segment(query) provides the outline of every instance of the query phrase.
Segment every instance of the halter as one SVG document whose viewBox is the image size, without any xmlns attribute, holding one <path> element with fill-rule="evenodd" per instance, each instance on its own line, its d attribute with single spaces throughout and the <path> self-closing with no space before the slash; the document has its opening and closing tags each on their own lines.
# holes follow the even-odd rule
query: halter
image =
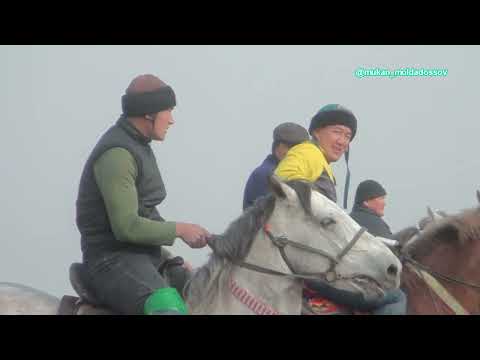
<svg viewBox="0 0 480 360">
<path fill-rule="evenodd" d="M 367 229 L 362 227 L 354 236 L 350 242 L 343 248 L 337 256 L 333 256 L 322 250 L 290 240 L 285 236 L 273 236 L 267 223 L 263 228 L 264 232 L 272 242 L 279 250 L 284 261 L 290 270 L 291 274 L 286 273 L 267 268 L 257 265 L 234 259 L 229 259 L 234 265 L 254 271 L 262 273 L 290 278 L 295 280 L 300 279 L 323 280 L 330 282 L 339 279 L 352 279 L 357 276 L 343 277 L 336 273 L 335 269 L 342 259 L 355 244 Z M 285 252 L 286 245 L 328 258 L 330 262 L 329 268 L 324 273 L 304 274 L 295 271 Z M 280 313 L 269 305 L 258 299 L 247 290 L 241 287 L 230 277 L 229 280 L 229 287 L 232 292 L 233 296 L 255 313 L 259 315 L 279 315 Z M 215 253 L 215 247 L 211 242 L 207 241 L 208 244 Z M 364 278 L 369 276 L 362 275 Z"/>
<path fill-rule="evenodd" d="M 363 226 L 355 235 L 352 239 L 340 252 L 337 256 L 333 256 L 322 250 L 290 240 L 285 236 L 274 236 L 271 232 L 268 225 L 266 224 L 263 229 L 266 235 L 279 250 L 282 257 L 292 274 L 285 273 L 242 261 L 231 259 L 232 263 L 240 267 L 258 272 L 295 279 L 324 280 L 328 282 L 332 282 L 339 279 L 351 279 L 359 276 L 344 277 L 338 274 L 335 270 L 336 266 L 340 263 L 342 259 L 356 243 L 366 230 Z M 330 267 L 324 272 L 310 274 L 297 272 L 293 267 L 285 252 L 287 245 L 304 251 L 322 256 L 326 258 L 330 261 Z M 364 277 L 368 277 L 365 275 L 358 275 Z"/>
<path fill-rule="evenodd" d="M 469 313 L 441 284 L 436 280 L 438 278 L 448 282 L 472 288 L 478 291 L 480 290 L 480 285 L 461 280 L 439 273 L 431 269 L 431 268 L 420 263 L 415 260 L 408 255 L 404 254 L 402 257 L 415 274 L 423 280 L 427 285 L 429 290 L 429 294 L 437 312 L 439 312 L 436 301 L 432 294 L 432 291 L 448 306 L 453 310 L 455 314 L 468 315 Z"/>
<path fill-rule="evenodd" d="M 418 262 L 409 256 L 404 254 L 403 258 L 406 262 L 411 264 L 414 268 L 418 268 L 426 272 L 432 276 L 449 282 L 461 285 L 468 287 L 470 287 L 476 290 L 480 290 L 480 285 L 468 282 L 451 277 L 437 272 L 426 266 Z"/>
</svg>

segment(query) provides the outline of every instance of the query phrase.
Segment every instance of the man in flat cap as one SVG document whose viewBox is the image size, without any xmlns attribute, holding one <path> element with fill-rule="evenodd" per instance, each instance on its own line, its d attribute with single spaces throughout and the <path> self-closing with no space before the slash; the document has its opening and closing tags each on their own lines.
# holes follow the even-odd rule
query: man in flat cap
<svg viewBox="0 0 480 360">
<path fill-rule="evenodd" d="M 290 122 L 279 124 L 274 130 L 273 135 L 272 152 L 266 158 L 250 175 L 247 181 L 244 191 L 243 206 L 243 210 L 252 205 L 256 199 L 267 194 L 268 192 L 268 178 L 273 172 L 280 160 L 284 158 L 289 149 L 303 142 L 308 140 L 308 131 L 300 125 Z"/>
<path fill-rule="evenodd" d="M 162 247 L 172 245 L 177 237 L 193 248 L 203 248 L 210 233 L 199 225 L 164 220 L 156 208 L 166 197 L 166 190 L 153 152 L 150 146 L 151 141 L 163 141 L 170 126 L 174 124 L 172 111 L 176 104 L 176 98 L 173 89 L 157 77 L 149 74 L 135 77 L 122 97 L 122 114 L 118 120 L 100 139 L 89 156 L 82 173 L 76 205 L 76 222 L 81 235 L 81 245 L 84 267 L 89 278 L 89 285 L 100 303 L 121 314 L 185 314 L 187 310 L 180 294 L 189 275 L 181 261 L 167 271 L 172 276 L 169 283 L 158 269 L 168 269 L 165 265 L 167 252 Z"/>
</svg>

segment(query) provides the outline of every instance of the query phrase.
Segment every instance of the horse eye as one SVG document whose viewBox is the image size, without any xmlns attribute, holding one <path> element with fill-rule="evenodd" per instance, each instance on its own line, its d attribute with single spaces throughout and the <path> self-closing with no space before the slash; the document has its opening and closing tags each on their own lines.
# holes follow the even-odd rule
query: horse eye
<svg viewBox="0 0 480 360">
<path fill-rule="evenodd" d="M 321 226 L 326 228 L 327 227 L 331 225 L 336 224 L 336 221 L 332 218 L 328 217 L 321 220 L 320 221 Z"/>
</svg>

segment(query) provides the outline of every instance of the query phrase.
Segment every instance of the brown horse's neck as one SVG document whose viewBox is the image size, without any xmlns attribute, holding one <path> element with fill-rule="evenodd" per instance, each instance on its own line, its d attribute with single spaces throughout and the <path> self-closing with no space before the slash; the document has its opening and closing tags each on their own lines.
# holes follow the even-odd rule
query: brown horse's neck
<svg viewBox="0 0 480 360">
<path fill-rule="evenodd" d="M 465 246 L 439 245 L 428 255 L 416 258 L 417 261 L 438 273 L 457 279 L 478 284 L 480 284 L 480 271 L 472 267 L 472 256 L 478 257 L 473 250 L 471 246 Z M 431 289 L 426 282 L 415 273 L 406 264 L 402 278 L 402 287 L 406 292 L 408 296 L 408 314 L 422 314 L 453 315 L 454 311 Z M 436 278 L 439 283 L 470 313 L 478 313 L 480 310 L 480 291 L 465 286 Z M 480 250 L 478 244 L 476 250 Z"/>
<path fill-rule="evenodd" d="M 430 289 L 423 279 L 419 278 L 417 274 L 407 267 L 409 266 L 404 266 L 402 277 L 402 289 L 406 292 L 408 299 L 408 304 L 407 313 L 411 315 L 418 315 L 422 314 L 429 315 L 449 315 L 453 313 L 447 305 Z"/>
</svg>

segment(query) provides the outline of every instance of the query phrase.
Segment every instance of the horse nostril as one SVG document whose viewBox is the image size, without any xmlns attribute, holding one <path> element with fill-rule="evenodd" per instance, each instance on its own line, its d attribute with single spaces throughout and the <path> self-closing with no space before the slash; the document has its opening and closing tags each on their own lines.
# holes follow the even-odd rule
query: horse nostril
<svg viewBox="0 0 480 360">
<path fill-rule="evenodd" d="M 388 274 L 392 276 L 396 276 L 398 272 L 398 270 L 397 266 L 393 265 L 390 265 L 387 269 L 387 274 Z"/>
</svg>

